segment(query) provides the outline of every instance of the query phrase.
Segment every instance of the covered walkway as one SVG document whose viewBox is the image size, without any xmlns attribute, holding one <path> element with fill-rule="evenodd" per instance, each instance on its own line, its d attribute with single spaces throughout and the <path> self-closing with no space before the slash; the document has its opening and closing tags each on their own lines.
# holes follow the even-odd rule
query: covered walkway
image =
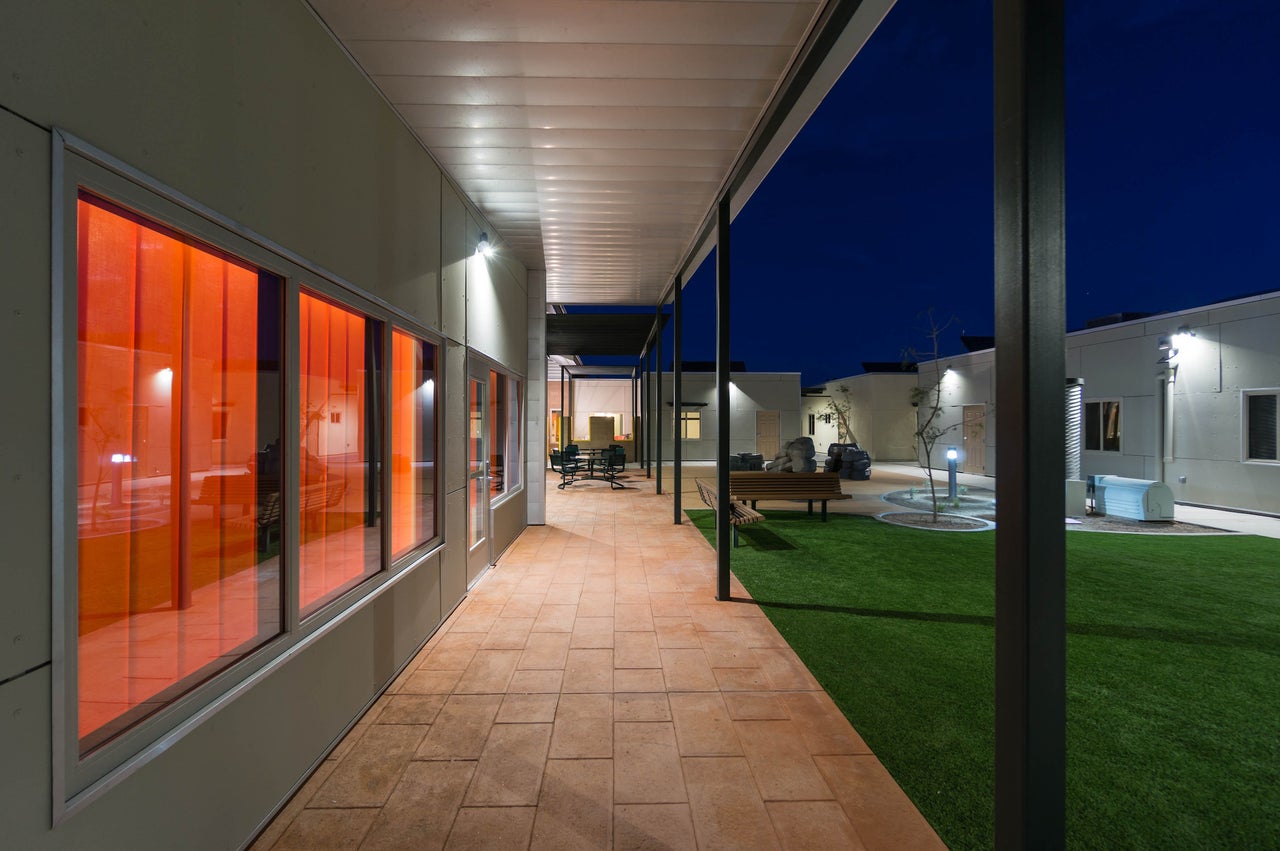
<svg viewBox="0 0 1280 851">
<path fill-rule="evenodd" d="M 325 848 L 942 848 L 936 835 L 735 579 L 732 602 L 715 601 L 716 554 L 692 525 L 672 526 L 670 496 L 656 496 L 653 481 L 632 472 L 626 491 L 586 484 L 560 492 L 548 483 L 546 526 L 528 528 L 324 762 L 253 846 L 256 851 Z"/>
</svg>

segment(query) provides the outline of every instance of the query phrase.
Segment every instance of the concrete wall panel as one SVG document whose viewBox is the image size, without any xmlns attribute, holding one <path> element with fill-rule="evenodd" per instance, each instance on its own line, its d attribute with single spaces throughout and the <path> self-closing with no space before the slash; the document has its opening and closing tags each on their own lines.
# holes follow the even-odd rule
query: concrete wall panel
<svg viewBox="0 0 1280 851">
<path fill-rule="evenodd" d="M 441 190 L 441 302 L 442 331 L 450 340 L 466 344 L 466 260 L 470 253 L 466 249 L 467 219 L 466 208 L 451 184 L 443 183 Z"/>
<path fill-rule="evenodd" d="M 446 494 L 446 546 L 441 567 L 441 609 L 447 616 L 465 596 L 468 586 L 467 573 L 468 569 L 467 548 L 467 494 L 465 488 Z"/>
<path fill-rule="evenodd" d="M 444 489 L 447 494 L 464 489 L 466 484 L 466 441 L 468 412 L 466 351 L 462 345 L 447 340 L 445 346 L 444 435 Z"/>
<path fill-rule="evenodd" d="M 228 4 L 214 0 L 181 3 L 147 0 L 102 4 L 52 0 L 6 6 L 0 79 L 0 104 L 42 126 L 60 127 L 327 270 L 434 323 L 436 311 L 423 308 L 418 288 L 432 281 L 438 270 L 436 243 L 439 170 L 408 131 L 301 3 Z"/>
<path fill-rule="evenodd" d="M 0 257 L 5 258 L 5 301 L 0 313 L 0 356 L 5 364 L 22 366 L 9 372 L 0 420 L 0 533 L 5 543 L 4 569 L 0 569 L 0 682 L 50 660 L 50 395 L 50 301 L 49 297 L 50 263 L 50 134 L 0 110 L 0 180 L 4 199 L 0 206 Z"/>
</svg>

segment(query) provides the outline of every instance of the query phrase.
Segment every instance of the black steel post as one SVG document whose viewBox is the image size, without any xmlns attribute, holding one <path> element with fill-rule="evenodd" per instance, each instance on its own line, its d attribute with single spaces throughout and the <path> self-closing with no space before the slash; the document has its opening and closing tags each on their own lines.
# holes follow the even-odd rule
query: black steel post
<svg viewBox="0 0 1280 851">
<path fill-rule="evenodd" d="M 1063 0 L 996 0 L 994 7 L 995 238 L 997 503 L 995 657 L 995 842 L 999 849 L 1059 849 L 1065 846 L 1065 586 L 1064 477 L 1065 281 Z"/>
<path fill-rule="evenodd" d="M 647 478 L 651 475 L 649 464 L 649 448 L 648 444 L 651 425 L 649 418 L 649 353 L 647 348 L 642 354 L 641 408 L 642 436 L 642 462 Z"/>
<path fill-rule="evenodd" d="M 717 551 L 717 600 L 730 600 L 730 556 L 731 538 L 728 459 L 730 440 L 730 339 L 729 335 L 730 325 L 730 198 L 726 195 L 719 200 L 717 216 L 716 279 L 716 347 L 717 449 L 716 453 L 717 491 L 716 547 Z"/>
<path fill-rule="evenodd" d="M 560 411 L 561 415 L 558 430 L 558 448 L 563 453 L 565 445 L 565 418 L 567 415 L 567 411 L 565 407 L 565 386 L 566 376 L 564 367 L 562 364 L 560 379 Z"/>
<path fill-rule="evenodd" d="M 678 274 L 675 279 L 673 299 L 673 451 L 674 479 L 673 486 L 674 520 L 675 525 L 682 524 L 682 475 L 681 462 L 682 458 L 683 410 L 681 399 L 681 327 L 682 278 Z"/>
<path fill-rule="evenodd" d="M 662 399 L 662 326 L 661 319 L 662 305 L 657 308 L 658 318 L 655 345 L 656 378 L 655 387 L 654 406 L 656 477 L 656 493 L 660 495 L 662 491 L 662 454 L 661 449 L 662 427 L 663 420 L 661 411 Z"/>
</svg>

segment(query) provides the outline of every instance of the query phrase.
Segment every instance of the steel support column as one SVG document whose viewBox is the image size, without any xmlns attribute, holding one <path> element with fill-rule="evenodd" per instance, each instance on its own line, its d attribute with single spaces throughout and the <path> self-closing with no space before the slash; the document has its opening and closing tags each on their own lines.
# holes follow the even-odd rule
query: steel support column
<svg viewBox="0 0 1280 851">
<path fill-rule="evenodd" d="M 1065 298 L 1063 0 L 996 0 L 994 7 L 995 239 L 997 500 L 995 658 L 995 828 L 997 849 L 1062 849 L 1065 839 L 1065 606 L 1064 458 Z"/>
<path fill-rule="evenodd" d="M 717 560 L 717 600 L 730 600 L 730 556 L 731 539 L 728 460 L 730 443 L 730 395 L 729 391 L 730 371 L 730 198 L 726 195 L 718 202 L 717 217 L 716 277 L 716 387 L 717 409 L 716 471 L 717 489 L 716 538 Z"/>
<path fill-rule="evenodd" d="M 564 448 L 566 443 L 565 439 L 566 431 L 565 419 L 567 415 L 567 411 L 565 405 L 565 394 L 566 370 L 562 364 L 560 378 L 560 420 L 558 426 L 558 449 L 563 453 Z"/>
<path fill-rule="evenodd" d="M 662 422 L 661 410 L 662 398 L 662 325 L 661 321 L 662 305 L 657 307 L 657 329 L 655 343 L 655 364 L 656 376 L 654 402 L 656 489 L 657 494 L 662 494 L 662 454 L 661 450 Z"/>
<path fill-rule="evenodd" d="M 675 280 L 673 296 L 673 463 L 674 467 L 673 480 L 674 525 L 682 524 L 682 468 L 683 410 L 681 398 L 682 369 L 681 364 L 681 321 L 682 279 L 678 274 Z"/>
<path fill-rule="evenodd" d="M 641 400 L 642 412 L 641 416 L 643 440 L 642 463 L 647 477 L 651 477 L 649 446 L 649 436 L 651 429 L 651 422 L 649 418 L 650 380 L 649 352 L 647 348 L 642 354 L 642 367 Z"/>
<path fill-rule="evenodd" d="M 649 365 L 650 353 L 647 347 L 642 355 L 640 353 L 640 362 L 644 364 L 641 374 L 645 377 L 640 382 L 640 421 L 644 428 L 644 471 L 645 479 L 653 479 L 653 470 L 649 466 L 649 434 L 653 429 L 653 422 L 649 420 L 649 399 L 653 397 L 653 389 L 651 385 L 653 381 L 653 369 Z"/>
</svg>

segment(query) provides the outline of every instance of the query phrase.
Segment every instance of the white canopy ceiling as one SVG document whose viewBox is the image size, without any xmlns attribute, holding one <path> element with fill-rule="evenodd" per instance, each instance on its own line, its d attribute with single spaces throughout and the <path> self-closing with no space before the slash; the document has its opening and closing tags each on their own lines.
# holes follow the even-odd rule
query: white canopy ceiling
<svg viewBox="0 0 1280 851">
<path fill-rule="evenodd" d="M 312 0 L 310 5 L 453 180 L 493 225 L 498 239 L 530 269 L 546 269 L 549 303 L 655 304 L 682 266 L 707 250 L 704 240 L 718 198 L 728 189 L 736 213 L 891 5 L 891 0 Z"/>
</svg>

